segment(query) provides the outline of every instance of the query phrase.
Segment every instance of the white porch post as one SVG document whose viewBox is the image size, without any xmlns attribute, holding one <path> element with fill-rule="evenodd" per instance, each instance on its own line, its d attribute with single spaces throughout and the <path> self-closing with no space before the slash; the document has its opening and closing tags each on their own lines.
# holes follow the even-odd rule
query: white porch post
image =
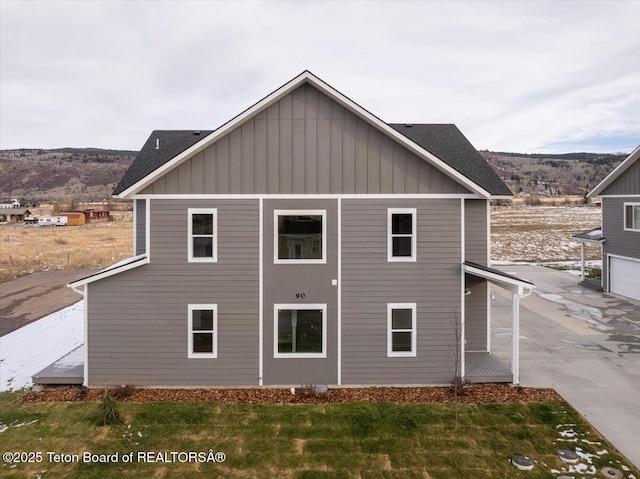
<svg viewBox="0 0 640 479">
<path fill-rule="evenodd" d="M 584 242 L 580 242 L 581 248 L 581 280 L 584 281 L 585 279 L 585 246 Z"/>
<path fill-rule="evenodd" d="M 513 345 L 512 352 L 512 366 L 513 384 L 515 385 L 519 384 L 519 305 L 520 295 L 516 292 L 512 292 L 512 313 L 513 317 L 512 336 L 512 341 Z"/>
</svg>

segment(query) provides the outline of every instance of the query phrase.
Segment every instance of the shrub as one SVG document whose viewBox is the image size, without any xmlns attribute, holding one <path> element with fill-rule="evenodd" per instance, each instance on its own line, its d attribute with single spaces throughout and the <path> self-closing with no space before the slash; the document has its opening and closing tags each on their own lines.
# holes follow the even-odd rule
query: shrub
<svg viewBox="0 0 640 479">
<path fill-rule="evenodd" d="M 99 406 L 98 413 L 98 423 L 103 426 L 123 424 L 123 420 L 118 410 L 116 400 L 111 395 L 106 389 L 102 400 Z"/>
</svg>

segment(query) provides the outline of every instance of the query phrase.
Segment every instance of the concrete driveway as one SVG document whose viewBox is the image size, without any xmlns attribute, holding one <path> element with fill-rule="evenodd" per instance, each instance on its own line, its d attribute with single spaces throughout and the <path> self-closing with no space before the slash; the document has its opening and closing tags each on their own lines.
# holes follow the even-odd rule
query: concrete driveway
<svg viewBox="0 0 640 479">
<path fill-rule="evenodd" d="M 578 286 L 579 278 L 568 273 L 537 266 L 500 266 L 501 270 L 532 282 L 537 286 L 533 294 L 521 301 L 520 324 L 520 379 L 523 386 L 552 387 L 575 408 L 635 466 L 640 468 L 640 303 L 607 293 L 600 293 Z M 492 319 L 491 350 L 500 358 L 511 363 L 511 304 L 510 293 L 492 285 L 491 315 Z"/>
</svg>

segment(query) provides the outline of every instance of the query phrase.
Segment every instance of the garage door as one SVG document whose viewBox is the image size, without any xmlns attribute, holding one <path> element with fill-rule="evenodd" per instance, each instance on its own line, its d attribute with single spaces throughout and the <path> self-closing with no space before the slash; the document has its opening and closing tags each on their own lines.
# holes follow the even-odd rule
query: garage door
<svg viewBox="0 0 640 479">
<path fill-rule="evenodd" d="M 610 291 L 614 293 L 635 299 L 640 301 L 640 262 L 614 257 L 610 257 Z"/>
</svg>

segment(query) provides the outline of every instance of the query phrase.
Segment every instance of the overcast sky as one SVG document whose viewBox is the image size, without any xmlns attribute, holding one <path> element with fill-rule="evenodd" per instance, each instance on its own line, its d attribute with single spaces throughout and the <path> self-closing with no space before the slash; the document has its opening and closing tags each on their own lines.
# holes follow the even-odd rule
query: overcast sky
<svg viewBox="0 0 640 479">
<path fill-rule="evenodd" d="M 597 2 L 564 1 L 548 2 L 437 2 L 325 2 L 99 1 L 45 2 L 0 0 L 0 149 L 76 147 L 140 149 L 152 129 L 214 129 L 306 69 L 387 122 L 455 123 L 478 149 L 519 152 L 630 151 L 640 143 L 640 0 Z"/>
</svg>

